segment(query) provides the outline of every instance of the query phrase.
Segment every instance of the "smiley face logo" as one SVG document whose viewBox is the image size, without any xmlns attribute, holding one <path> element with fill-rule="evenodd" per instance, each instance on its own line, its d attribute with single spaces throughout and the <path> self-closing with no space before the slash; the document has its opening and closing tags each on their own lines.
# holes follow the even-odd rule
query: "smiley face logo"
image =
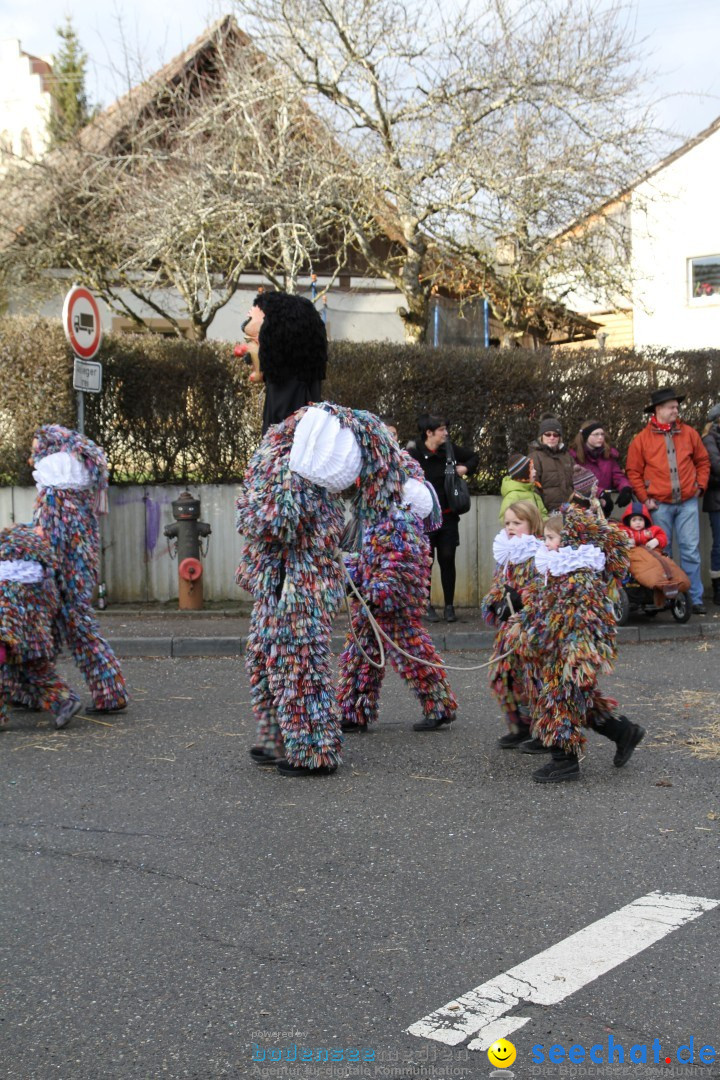
<svg viewBox="0 0 720 1080">
<path fill-rule="evenodd" d="M 498 1068 L 506 1068 L 512 1065 L 516 1058 L 516 1048 L 512 1043 L 504 1039 L 499 1039 L 494 1042 L 487 1051 L 490 1063 Z"/>
</svg>

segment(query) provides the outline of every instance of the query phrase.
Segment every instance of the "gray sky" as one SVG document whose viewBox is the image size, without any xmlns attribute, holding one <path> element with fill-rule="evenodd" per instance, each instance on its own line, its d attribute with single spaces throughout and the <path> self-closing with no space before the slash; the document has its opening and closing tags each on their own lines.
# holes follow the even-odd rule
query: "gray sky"
<svg viewBox="0 0 720 1080">
<path fill-rule="evenodd" d="M 128 80 L 137 81 L 141 70 L 123 71 L 124 55 L 142 57 L 142 66 L 146 75 L 182 50 L 228 7 L 219 0 L 99 0 L 0 0 L 0 37 L 19 38 L 25 51 L 44 56 L 56 49 L 55 27 L 70 13 L 81 40 L 91 59 L 88 87 L 92 100 L 106 105 L 128 87 Z M 657 111 L 662 126 L 683 138 L 692 137 L 720 115 L 720 64 L 717 57 L 720 44 L 720 0 L 627 0 L 649 69 L 658 73 L 651 83 L 652 95 L 664 98 Z"/>
</svg>

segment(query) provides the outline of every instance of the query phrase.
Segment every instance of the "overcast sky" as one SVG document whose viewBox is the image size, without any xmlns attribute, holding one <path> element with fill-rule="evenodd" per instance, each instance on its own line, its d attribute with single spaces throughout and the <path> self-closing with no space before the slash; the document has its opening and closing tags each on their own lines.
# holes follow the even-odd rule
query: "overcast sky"
<svg viewBox="0 0 720 1080">
<path fill-rule="evenodd" d="M 186 47 L 209 24 L 230 8 L 219 0 L 11 0 L 0 0 L 0 38 L 19 38 L 25 51 L 41 56 L 50 54 L 58 47 L 54 29 L 70 14 L 84 48 L 91 55 L 88 88 L 92 101 L 107 104 L 127 88 L 128 80 L 137 81 L 139 70 L 123 71 L 124 55 L 140 57 L 146 75 Z M 635 13 L 637 38 L 645 40 L 646 67 L 660 73 L 652 83 L 654 95 L 665 97 L 657 112 L 662 126 L 685 138 L 693 136 L 720 115 L 720 0 L 628 0 L 628 5 Z"/>
</svg>

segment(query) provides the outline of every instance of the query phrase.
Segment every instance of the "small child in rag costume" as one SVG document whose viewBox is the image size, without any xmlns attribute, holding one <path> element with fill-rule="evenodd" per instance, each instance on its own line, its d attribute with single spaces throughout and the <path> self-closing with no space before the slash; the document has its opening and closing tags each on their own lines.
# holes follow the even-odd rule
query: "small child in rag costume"
<svg viewBox="0 0 720 1080">
<path fill-rule="evenodd" d="M 19 686 L 27 687 L 36 706 L 51 713 L 57 730 L 64 728 L 81 708 L 80 699 L 57 673 L 53 661 L 59 649 L 53 626 L 61 603 L 55 581 L 55 560 L 47 542 L 29 526 L 17 525 L 0 531 L 0 729 L 9 721 L 8 704 L 17 699 Z"/>
<path fill-rule="evenodd" d="M 91 691 L 93 703 L 88 712 L 112 712 L 124 709 L 129 700 L 120 665 L 111 647 L 102 635 L 91 604 L 92 592 L 97 584 L 100 546 L 98 515 L 107 511 L 107 463 L 104 452 L 89 438 L 59 425 L 45 425 L 37 431 L 33 440 L 31 462 L 37 490 L 33 519 L 49 543 L 57 564 L 57 581 L 60 598 L 58 625 L 61 638 L 66 642 Z M 33 704 L 28 693 L 26 702 Z"/>
<path fill-rule="evenodd" d="M 531 666 L 537 693 L 533 702 L 533 734 L 553 750 L 550 762 L 532 775 L 536 782 L 547 783 L 577 780 L 580 774 L 578 758 L 585 745 L 584 728 L 590 727 L 616 743 L 614 766 L 624 766 L 645 734 L 645 729 L 616 714 L 617 702 L 601 693 L 596 685 L 599 672 L 611 672 L 616 655 L 616 621 L 605 577 L 620 578 L 627 569 L 627 541 L 616 525 L 601 521 L 590 511 L 567 504 L 545 522 L 546 546 L 539 548 L 535 558 L 537 577 L 524 592 L 524 606 L 509 637 L 521 660 Z"/>
<path fill-rule="evenodd" d="M 493 554 L 496 566 L 491 587 L 481 602 L 481 612 L 486 622 L 497 629 L 492 655 L 497 658 L 489 673 L 491 687 L 506 717 L 509 731 L 498 739 L 501 749 L 512 749 L 533 742 L 527 752 L 541 752 L 544 748 L 540 740 L 531 738 L 531 691 L 529 671 L 506 640 L 511 624 L 508 620 L 523 608 L 523 592 L 536 575 L 535 556 L 542 543 L 543 521 L 537 505 L 527 500 L 520 500 L 507 506 L 504 516 L 504 527 L 493 542 Z"/>
<path fill-rule="evenodd" d="M 325 403 L 296 411 L 282 423 L 270 427 L 248 467 L 237 506 L 237 528 L 247 541 L 235 580 L 255 597 L 245 658 L 257 728 L 257 739 L 249 754 L 258 765 L 273 765 L 284 776 L 320 775 L 334 772 L 341 759 L 342 732 L 330 665 L 330 639 L 333 619 L 346 590 L 339 546 L 344 520 L 341 492 L 358 480 L 358 505 L 361 515 L 387 515 L 400 499 L 406 476 L 397 446 L 382 423 L 373 414 Z"/>
<path fill-rule="evenodd" d="M 344 555 L 347 573 L 381 628 L 410 658 L 382 639 L 386 655 L 399 675 L 411 685 L 423 708 L 423 720 L 413 725 L 415 731 L 437 730 L 454 720 L 458 704 L 433 641 L 422 622 L 426 609 L 432 563 L 429 541 L 425 533 L 439 526 L 440 507 L 431 485 L 426 483 L 422 469 L 405 451 L 400 451 L 402 462 L 410 478 L 404 486 L 400 502 L 385 509 L 354 507 L 361 549 Z M 380 693 L 385 669 L 374 666 L 362 653 L 377 663 L 380 658 L 379 646 L 365 608 L 350 591 L 351 624 L 339 664 L 339 699 L 343 732 L 366 731 L 377 719 Z"/>
</svg>

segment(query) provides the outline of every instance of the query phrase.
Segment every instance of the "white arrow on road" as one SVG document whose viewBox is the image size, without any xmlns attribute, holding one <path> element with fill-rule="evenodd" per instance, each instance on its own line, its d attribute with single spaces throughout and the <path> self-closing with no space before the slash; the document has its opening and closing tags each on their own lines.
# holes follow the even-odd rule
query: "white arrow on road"
<svg viewBox="0 0 720 1080">
<path fill-rule="evenodd" d="M 495 1040 L 506 1037 L 529 1021 L 528 1017 L 505 1015 L 522 1002 L 544 1005 L 555 1004 L 660 940 L 666 935 L 720 905 L 720 900 L 685 895 L 653 892 L 603 918 L 504 973 L 466 993 L 413 1024 L 406 1030 L 411 1034 L 451 1045 L 463 1044 L 471 1035 L 477 1037 L 467 1044 L 470 1049 L 486 1050 Z"/>
</svg>

